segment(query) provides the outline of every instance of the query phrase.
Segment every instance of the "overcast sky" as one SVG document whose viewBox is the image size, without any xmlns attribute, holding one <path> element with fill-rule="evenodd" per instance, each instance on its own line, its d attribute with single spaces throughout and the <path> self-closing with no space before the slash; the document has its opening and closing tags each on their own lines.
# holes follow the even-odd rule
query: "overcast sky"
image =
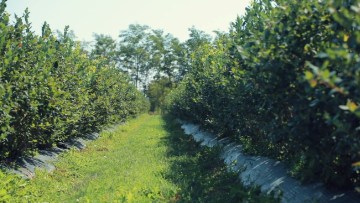
<svg viewBox="0 0 360 203">
<path fill-rule="evenodd" d="M 22 15 L 24 10 L 28 7 L 30 11 L 30 20 L 36 33 L 40 33 L 43 22 L 46 21 L 50 24 L 51 29 L 56 30 L 56 29 L 63 30 L 66 25 L 70 25 L 70 29 L 74 31 L 79 40 L 84 40 L 89 41 L 93 40 L 93 33 L 104 34 L 117 38 L 121 30 L 127 29 L 128 25 L 135 23 L 148 25 L 154 29 L 161 29 L 173 35 L 183 41 L 188 38 L 188 28 L 193 26 L 210 34 L 215 30 L 228 31 L 230 23 L 234 21 L 238 15 L 243 15 L 246 7 L 250 5 L 251 0 L 7 0 L 7 10 L 11 15 L 15 14 Z"/>
</svg>

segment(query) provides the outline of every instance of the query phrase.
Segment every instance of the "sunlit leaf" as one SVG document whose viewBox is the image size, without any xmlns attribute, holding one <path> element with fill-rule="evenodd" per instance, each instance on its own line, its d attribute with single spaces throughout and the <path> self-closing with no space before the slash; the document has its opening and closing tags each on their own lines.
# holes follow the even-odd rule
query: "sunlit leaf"
<svg viewBox="0 0 360 203">
<path fill-rule="evenodd" d="M 358 162 L 356 162 L 351 165 L 354 167 L 360 167 L 360 161 Z"/>
<path fill-rule="evenodd" d="M 305 78 L 306 80 L 310 80 L 314 78 L 314 76 L 312 72 L 308 71 L 306 71 L 305 74 Z"/>
<path fill-rule="evenodd" d="M 317 80 L 314 79 L 309 81 L 311 87 L 313 88 L 317 86 Z"/>
<path fill-rule="evenodd" d="M 358 105 L 350 100 L 348 100 L 347 105 L 345 106 L 347 106 L 349 111 L 354 112 L 358 109 Z"/>
</svg>

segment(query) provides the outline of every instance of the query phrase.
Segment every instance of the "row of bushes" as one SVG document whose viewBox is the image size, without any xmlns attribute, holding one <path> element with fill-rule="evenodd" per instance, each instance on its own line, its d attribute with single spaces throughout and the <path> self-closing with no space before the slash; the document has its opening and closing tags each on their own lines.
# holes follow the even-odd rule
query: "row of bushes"
<svg viewBox="0 0 360 203">
<path fill-rule="evenodd" d="M 250 153 L 266 155 L 288 162 L 292 174 L 306 181 L 316 180 L 320 179 L 328 185 L 344 188 L 359 185 L 360 175 L 354 169 L 354 163 L 360 161 L 360 38 L 360 0 L 339 1 L 329 0 L 320 1 L 316 0 L 303 1 L 293 0 L 256 0 L 243 17 L 239 17 L 233 24 L 229 33 L 219 35 L 213 43 L 199 47 L 193 54 L 192 69 L 177 89 L 172 92 L 168 98 L 168 110 L 180 117 L 200 123 L 222 136 L 229 136 L 243 145 L 244 149 Z"/>
<path fill-rule="evenodd" d="M 20 156 L 39 148 L 49 147 L 57 142 L 98 130 L 101 126 L 111 123 L 120 122 L 145 110 L 149 107 L 148 102 L 143 95 L 130 85 L 128 77 L 119 70 L 113 67 L 103 65 L 102 59 L 90 60 L 86 53 L 81 49 L 80 45 L 69 37 L 68 28 L 65 29 L 64 34 L 59 37 L 55 37 L 48 24 L 44 24 L 41 36 L 37 36 L 31 29 L 28 10 L 23 17 L 16 17 L 13 24 L 9 23 L 9 15 L 5 10 L 6 5 L 4 0 L 0 5 L 0 160 L 9 159 Z"/>
</svg>

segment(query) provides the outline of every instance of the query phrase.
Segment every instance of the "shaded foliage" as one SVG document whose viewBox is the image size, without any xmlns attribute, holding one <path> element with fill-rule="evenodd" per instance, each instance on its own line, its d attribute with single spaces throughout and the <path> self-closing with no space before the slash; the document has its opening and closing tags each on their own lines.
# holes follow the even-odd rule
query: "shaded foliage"
<svg viewBox="0 0 360 203">
<path fill-rule="evenodd" d="M 148 89 L 146 92 L 147 97 L 148 96 L 150 104 L 150 111 L 155 112 L 163 112 L 163 110 L 165 103 L 165 99 L 168 93 L 170 92 L 174 85 L 170 79 L 166 77 L 162 77 L 162 78 L 155 80 L 154 80 L 149 84 Z"/>
<path fill-rule="evenodd" d="M 174 119 L 166 115 L 164 118 L 166 122 L 165 127 L 170 132 L 170 136 L 166 139 L 164 141 L 169 148 L 168 153 L 172 160 L 174 160 L 168 173 L 164 174 L 166 178 L 172 181 L 181 188 L 176 195 L 176 202 L 261 202 L 279 202 L 280 198 L 274 198 L 272 193 L 270 194 L 263 194 L 259 187 L 247 187 L 243 186 L 238 177 L 238 173 L 229 171 L 223 160 L 219 159 L 219 155 L 222 151 L 218 148 L 213 148 L 203 147 L 194 141 L 192 137 L 188 135 L 184 135 L 182 131 Z"/>
<path fill-rule="evenodd" d="M 292 174 L 301 178 L 305 181 L 320 179 L 328 185 L 345 188 L 354 185 L 358 185 L 360 180 L 359 173 L 353 169 L 352 164 L 360 160 L 360 111 L 359 104 L 360 76 L 359 61 L 360 31 L 359 0 L 343 1 L 312 1 L 258 0 L 249 7 L 245 16 L 237 18 L 228 34 L 220 34 L 213 44 L 202 45 L 192 56 L 192 68 L 178 88 L 169 95 L 167 104 L 170 111 L 182 118 L 192 120 L 210 128 L 223 136 L 229 136 L 241 143 L 249 153 L 268 155 L 285 161 L 290 165 Z"/>
</svg>

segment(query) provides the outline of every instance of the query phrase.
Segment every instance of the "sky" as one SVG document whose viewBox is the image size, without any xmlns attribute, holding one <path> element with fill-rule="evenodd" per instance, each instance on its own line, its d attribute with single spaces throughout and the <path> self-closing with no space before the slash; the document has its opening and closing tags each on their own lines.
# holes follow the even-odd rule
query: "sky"
<svg viewBox="0 0 360 203">
<path fill-rule="evenodd" d="M 228 31 L 231 23 L 239 16 L 244 15 L 246 7 L 250 5 L 251 0 L 7 0 L 7 10 L 12 16 L 15 14 L 22 16 L 25 9 L 29 7 L 30 15 L 30 22 L 32 22 L 33 31 L 37 33 L 41 33 L 41 27 L 45 21 L 50 24 L 51 30 L 63 30 L 66 25 L 69 25 L 71 30 L 74 30 L 77 40 L 86 41 L 93 41 L 93 33 L 109 35 L 117 39 L 121 30 L 126 30 L 130 24 L 135 24 L 148 25 L 153 29 L 162 29 L 165 33 L 169 33 L 183 41 L 187 39 L 189 34 L 188 29 L 193 26 L 198 29 L 202 30 L 209 34 L 216 30 L 221 31 Z"/>
</svg>

